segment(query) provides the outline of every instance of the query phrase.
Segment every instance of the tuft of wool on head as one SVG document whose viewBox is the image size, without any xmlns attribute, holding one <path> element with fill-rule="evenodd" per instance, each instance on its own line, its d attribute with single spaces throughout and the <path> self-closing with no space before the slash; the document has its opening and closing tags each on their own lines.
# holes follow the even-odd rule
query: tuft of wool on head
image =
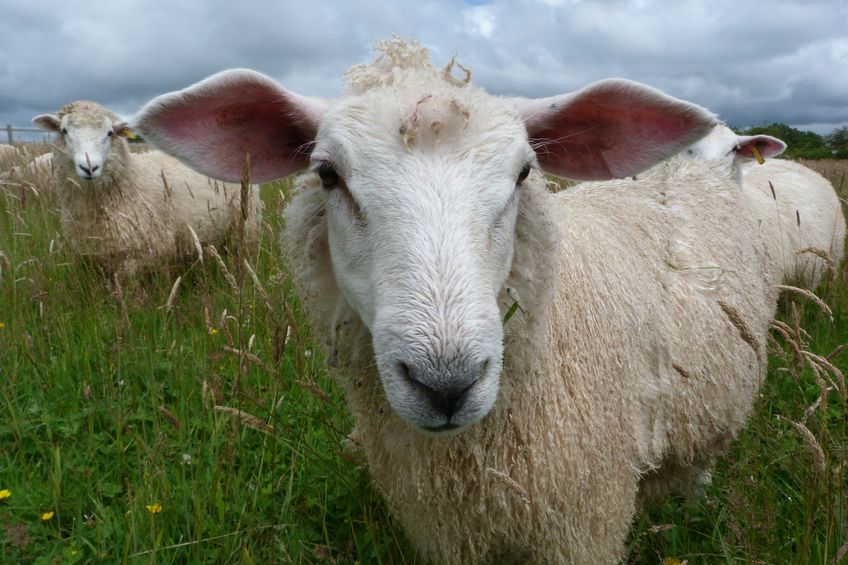
<svg viewBox="0 0 848 565">
<path fill-rule="evenodd" d="M 68 103 L 61 107 L 56 116 L 61 120 L 64 116 L 72 114 L 83 116 L 100 117 L 105 116 L 114 121 L 118 121 L 120 118 L 110 110 L 95 102 L 86 100 L 81 100 Z"/>
<path fill-rule="evenodd" d="M 438 137 L 448 125 L 448 130 L 463 128 L 467 124 L 470 114 L 467 101 L 456 91 L 470 85 L 472 72 L 453 58 L 441 69 L 435 67 L 431 60 L 429 50 L 414 40 L 396 36 L 375 45 L 377 56 L 371 63 L 355 65 L 346 72 L 344 78 L 346 95 L 356 96 L 380 89 L 390 89 L 414 93 L 415 102 L 404 120 L 400 129 L 404 144 L 408 148 L 419 139 L 422 129 L 426 128 L 432 136 Z M 463 73 L 461 77 L 453 76 L 456 67 Z"/>
<path fill-rule="evenodd" d="M 458 62 L 454 56 L 442 70 L 433 66 L 428 49 L 416 41 L 395 36 L 390 39 L 381 41 L 374 47 L 378 55 L 371 64 L 360 64 L 352 67 L 343 75 L 347 94 L 352 95 L 362 94 L 374 88 L 391 86 L 401 84 L 409 80 L 410 75 L 442 80 L 453 86 L 464 86 L 470 83 L 472 75 L 471 71 Z M 456 65 L 465 75 L 461 78 L 453 77 L 453 70 Z"/>
</svg>

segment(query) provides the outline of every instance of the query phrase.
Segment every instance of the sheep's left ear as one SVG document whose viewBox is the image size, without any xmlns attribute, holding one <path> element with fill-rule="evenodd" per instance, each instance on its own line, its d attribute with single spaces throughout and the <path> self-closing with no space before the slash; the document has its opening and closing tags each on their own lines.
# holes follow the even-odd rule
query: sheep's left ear
<svg viewBox="0 0 848 565">
<path fill-rule="evenodd" d="M 129 127 L 128 123 L 124 121 L 113 123 L 112 128 L 114 134 L 131 140 L 135 140 L 139 137 L 133 129 Z"/>
<path fill-rule="evenodd" d="M 755 135 L 753 136 L 737 136 L 738 145 L 734 150 L 738 157 L 746 159 L 755 159 L 754 148 L 757 150 L 762 158 L 768 158 L 775 157 L 784 152 L 787 147 L 786 143 L 779 139 L 768 135 Z"/>
<path fill-rule="evenodd" d="M 697 105 L 676 99 L 648 86 L 622 79 L 607 79 L 593 84 L 574 93 L 534 100 L 514 100 L 524 120 L 530 140 L 542 168 L 547 172 L 575 180 L 599 180 L 631 176 L 678 152 L 707 134 L 716 124 L 715 116 Z"/>
<path fill-rule="evenodd" d="M 147 141 L 206 175 L 226 181 L 238 182 L 241 178 L 246 155 L 250 157 L 250 180 L 256 183 L 281 178 L 308 166 L 310 149 L 328 104 L 322 100 L 302 96 L 287 90 L 268 77 L 248 69 L 236 69 L 221 72 L 185 89 L 160 96 L 146 104 L 130 123 Z"/>
<path fill-rule="evenodd" d="M 32 123 L 41 129 L 50 132 L 58 132 L 60 128 L 60 121 L 57 116 L 50 114 L 41 114 L 31 119 Z"/>
</svg>

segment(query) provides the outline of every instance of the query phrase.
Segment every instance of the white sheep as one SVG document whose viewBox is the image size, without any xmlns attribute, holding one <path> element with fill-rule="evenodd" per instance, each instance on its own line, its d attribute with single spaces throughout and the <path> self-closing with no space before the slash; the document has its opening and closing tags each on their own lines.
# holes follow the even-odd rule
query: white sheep
<svg viewBox="0 0 848 565">
<path fill-rule="evenodd" d="M 572 178 L 599 179 L 631 175 L 676 152 L 707 132 L 715 122 L 708 112 L 632 82 L 605 80 L 575 93 L 530 101 L 492 97 L 450 72 L 433 68 L 425 48 L 397 39 L 383 44 L 378 61 L 349 70 L 347 95 L 330 103 L 300 96 L 249 70 L 227 71 L 146 104 L 134 122 L 147 139 L 206 173 L 226 180 L 237 178 L 244 154 L 249 152 L 259 181 L 307 168 L 285 213 L 288 262 L 318 337 L 329 344 L 371 475 L 414 546 L 428 560 L 447 563 L 519 560 L 536 563 L 615 563 L 621 558 L 641 487 L 647 494 L 695 476 L 743 425 L 765 371 L 765 335 L 775 302 L 761 241 L 747 236 L 752 220 L 739 212 L 743 191 L 701 163 L 676 160 L 650 170 L 642 180 L 589 183 L 553 195 L 536 167 Z"/>
<path fill-rule="evenodd" d="M 33 192 L 38 196 L 48 196 L 52 194 L 54 182 L 53 180 L 52 153 L 46 153 L 35 157 L 24 164 L 16 164 L 0 175 L 0 183 L 8 192 L 8 188 L 17 188 L 20 193 L 27 191 Z"/>
<path fill-rule="evenodd" d="M 0 160 L 11 160 L 16 158 L 18 154 L 14 146 L 9 145 L 5 144 L 0 144 Z"/>
<path fill-rule="evenodd" d="M 814 171 L 800 164 L 784 160 L 769 160 L 759 165 L 754 152 L 755 148 L 763 159 L 779 155 L 787 147 L 783 141 L 767 135 L 743 136 L 737 135 L 725 125 L 719 124 L 706 136 L 688 148 L 683 154 L 702 159 L 715 165 L 719 171 L 729 175 L 747 190 L 752 213 L 769 246 L 770 253 L 774 256 L 779 282 L 814 289 L 831 265 L 836 266 L 843 259 L 846 228 L 840 202 L 831 183 Z"/>
<path fill-rule="evenodd" d="M 138 269 L 152 268 L 193 250 L 196 243 L 189 229 L 194 231 L 200 243 L 220 243 L 233 231 L 240 218 L 240 187 L 214 181 L 188 168 L 171 157 L 157 151 L 131 155 L 125 136 L 130 130 L 114 113 L 94 102 L 78 101 L 66 105 L 55 115 L 38 115 L 32 121 L 45 130 L 59 133 L 52 156 L 57 191 L 61 205 L 61 222 L 64 234 L 72 248 L 79 253 L 92 256 L 106 267 L 131 274 Z M 262 206 L 257 190 L 251 190 L 245 232 L 248 241 L 258 235 Z"/>
</svg>

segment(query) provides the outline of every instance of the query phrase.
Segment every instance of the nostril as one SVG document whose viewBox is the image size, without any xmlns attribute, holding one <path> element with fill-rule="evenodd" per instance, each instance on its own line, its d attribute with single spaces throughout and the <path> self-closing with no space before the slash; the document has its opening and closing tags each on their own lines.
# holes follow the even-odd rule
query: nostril
<svg viewBox="0 0 848 565">
<path fill-rule="evenodd" d="M 90 169 L 87 167 L 81 164 L 79 164 L 78 167 L 85 173 L 90 175 L 92 171 L 92 169 Z"/>
<path fill-rule="evenodd" d="M 409 381 L 418 382 L 413 379 L 410 368 L 406 363 L 402 362 L 398 362 L 398 371 L 402 376 L 405 380 Z"/>
<path fill-rule="evenodd" d="M 99 166 L 95 165 L 91 168 L 92 173 L 93 172 L 94 172 L 98 170 L 99 168 Z"/>
</svg>

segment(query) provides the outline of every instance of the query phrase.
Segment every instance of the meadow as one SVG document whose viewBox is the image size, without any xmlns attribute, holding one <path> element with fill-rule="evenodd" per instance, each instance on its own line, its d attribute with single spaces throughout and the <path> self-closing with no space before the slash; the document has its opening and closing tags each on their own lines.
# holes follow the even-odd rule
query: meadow
<svg viewBox="0 0 848 565">
<path fill-rule="evenodd" d="M 342 451 L 342 442 L 352 425 L 340 392 L 327 374 L 320 344 L 313 343 L 292 289 L 278 242 L 283 208 L 292 186 L 286 180 L 262 186 L 266 228 L 258 244 L 247 247 L 235 241 L 225 249 L 205 249 L 186 264 L 168 267 L 134 281 L 116 281 L 69 252 L 59 231 L 57 203 L 48 191 L 49 175 L 25 175 L 0 186 L 0 563 L 416 563 L 415 557 L 364 471 Z M 636 519 L 629 544 L 630 563 L 840 563 L 848 552 L 848 425 L 844 377 L 848 369 L 848 271 L 836 265 L 818 291 L 821 302 L 794 292 L 783 297 L 772 338 L 768 375 L 748 426 L 718 463 L 703 497 L 693 501 L 677 498 L 644 511 Z M 848 161 L 828 161 L 823 171 L 846 199 Z"/>
</svg>

